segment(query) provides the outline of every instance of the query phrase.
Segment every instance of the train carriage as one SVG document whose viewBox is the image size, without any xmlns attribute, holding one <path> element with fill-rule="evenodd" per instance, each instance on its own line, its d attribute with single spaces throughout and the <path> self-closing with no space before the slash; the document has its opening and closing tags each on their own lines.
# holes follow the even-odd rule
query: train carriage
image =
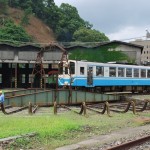
<svg viewBox="0 0 150 150">
<path fill-rule="evenodd" d="M 128 65 L 121 64 L 103 63 L 90 62 L 84 61 L 80 61 L 70 60 L 67 62 L 62 62 L 60 66 L 58 81 L 59 86 L 65 86 L 70 85 L 73 87 L 81 87 L 102 88 L 102 89 L 110 87 L 111 89 L 121 87 L 123 87 L 118 89 L 126 89 L 137 90 L 137 88 L 140 90 L 144 90 L 144 89 L 148 90 L 150 83 L 150 67 L 148 66 Z"/>
</svg>

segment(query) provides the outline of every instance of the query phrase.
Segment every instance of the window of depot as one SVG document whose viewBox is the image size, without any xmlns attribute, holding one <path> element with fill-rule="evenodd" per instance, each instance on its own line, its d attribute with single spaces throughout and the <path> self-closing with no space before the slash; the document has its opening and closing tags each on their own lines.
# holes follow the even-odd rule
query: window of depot
<svg viewBox="0 0 150 150">
<path fill-rule="evenodd" d="M 26 68 L 26 64 L 24 63 L 19 63 L 19 68 Z"/>
<path fill-rule="evenodd" d="M 34 64 L 29 64 L 29 68 L 33 68 L 34 66 Z"/>
<path fill-rule="evenodd" d="M 52 64 L 52 69 L 58 69 L 58 64 Z"/>
<path fill-rule="evenodd" d="M 43 64 L 43 68 L 48 69 L 49 67 L 49 65 L 47 64 Z"/>
<path fill-rule="evenodd" d="M 25 74 L 22 74 L 22 83 L 25 83 Z"/>
<path fill-rule="evenodd" d="M 12 68 L 16 68 L 17 67 L 17 63 L 12 63 Z"/>
<path fill-rule="evenodd" d="M 32 79 L 32 74 L 29 74 L 29 83 L 31 83 Z"/>
</svg>

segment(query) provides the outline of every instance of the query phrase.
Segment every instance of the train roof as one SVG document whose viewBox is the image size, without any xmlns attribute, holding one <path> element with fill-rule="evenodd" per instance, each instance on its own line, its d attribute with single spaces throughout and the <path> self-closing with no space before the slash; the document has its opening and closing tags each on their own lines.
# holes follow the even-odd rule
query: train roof
<svg viewBox="0 0 150 150">
<path fill-rule="evenodd" d="M 71 61 L 72 62 L 85 64 L 94 65 L 102 65 L 106 66 L 119 67 L 117 66 L 122 67 L 129 67 L 142 68 L 149 68 L 150 70 L 150 66 L 136 65 L 126 64 L 116 63 L 118 64 L 114 63 L 107 63 L 95 62 L 91 62 L 84 60 L 79 61 L 75 60 L 69 60 L 69 63 Z"/>
</svg>

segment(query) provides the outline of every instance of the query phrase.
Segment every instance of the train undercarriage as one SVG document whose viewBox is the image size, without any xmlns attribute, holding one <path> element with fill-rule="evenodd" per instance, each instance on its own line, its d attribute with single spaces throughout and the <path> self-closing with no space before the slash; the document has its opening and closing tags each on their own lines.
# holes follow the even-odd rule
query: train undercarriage
<svg viewBox="0 0 150 150">
<path fill-rule="evenodd" d="M 150 86 L 102 86 L 100 87 L 72 87 L 70 88 L 83 91 L 94 92 L 99 93 L 114 92 L 124 92 L 139 93 L 150 93 Z M 63 87 L 65 88 L 69 88 L 69 86 L 67 87 Z"/>
</svg>

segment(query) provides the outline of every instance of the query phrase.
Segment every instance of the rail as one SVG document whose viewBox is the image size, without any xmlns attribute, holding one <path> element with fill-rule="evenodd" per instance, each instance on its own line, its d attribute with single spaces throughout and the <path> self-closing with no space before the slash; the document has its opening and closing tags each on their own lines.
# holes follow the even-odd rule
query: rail
<svg viewBox="0 0 150 150">
<path fill-rule="evenodd" d="M 149 136 L 143 137 L 136 140 L 124 143 L 120 145 L 116 146 L 106 149 L 107 150 L 127 150 L 132 147 L 139 145 L 143 143 L 145 143 L 145 142 L 150 140 L 150 134 Z"/>
</svg>

